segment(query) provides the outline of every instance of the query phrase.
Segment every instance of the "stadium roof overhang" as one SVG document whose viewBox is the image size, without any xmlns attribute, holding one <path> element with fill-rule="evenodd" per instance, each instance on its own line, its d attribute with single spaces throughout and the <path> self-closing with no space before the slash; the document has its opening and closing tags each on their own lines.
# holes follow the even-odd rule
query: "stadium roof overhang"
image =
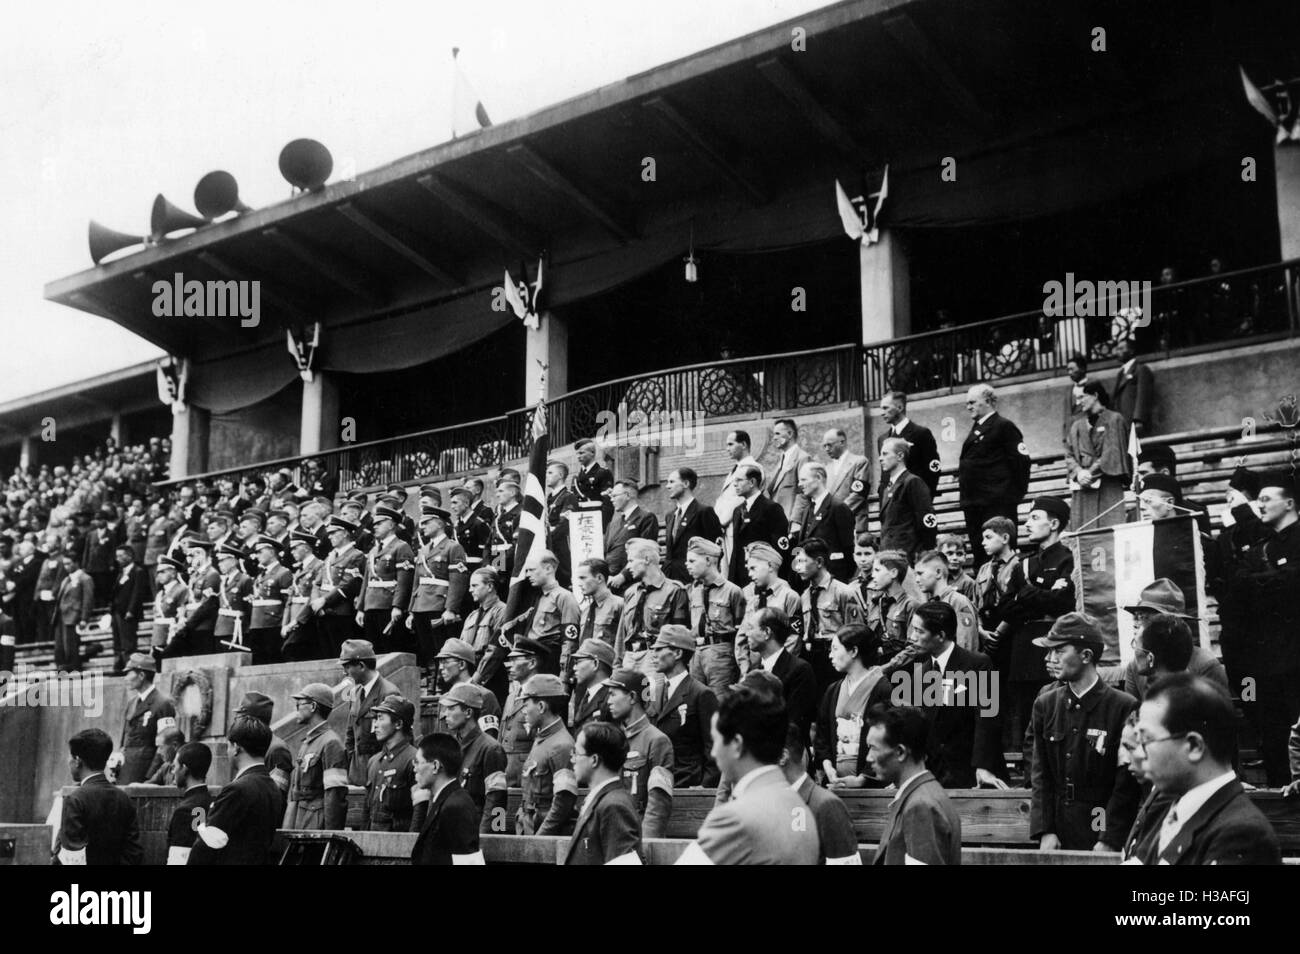
<svg viewBox="0 0 1300 954">
<path fill-rule="evenodd" d="M 1201 127 L 1207 109 L 1229 126 L 1256 128 L 1266 148 L 1268 133 L 1243 101 L 1237 62 L 1266 82 L 1286 67 L 1291 31 L 1276 25 L 1299 5 L 1283 0 L 1243 8 L 1226 3 L 1193 12 L 1174 0 L 1107 6 L 1114 16 L 1079 12 L 1075 5 L 1005 0 L 853 0 L 758 32 L 274 205 L 255 210 L 46 285 L 46 298 L 110 319 L 171 353 L 204 359 L 283 347 L 283 327 L 321 320 L 327 329 L 363 325 L 451 302 L 471 300 L 493 322 L 489 293 L 504 271 L 547 254 L 548 299 L 556 306 L 603 290 L 685 252 L 689 226 L 699 247 L 774 247 L 834 237 L 840 231 L 831 184 L 839 176 L 850 190 L 889 163 L 891 193 L 883 221 L 918 226 L 947 223 L 947 210 L 973 200 L 1004 202 L 1007 219 L 1020 213 L 1016 195 L 993 201 L 994 179 L 1026 174 L 1029 204 L 1076 186 L 1084 190 L 1121 184 L 1119 170 L 1148 175 L 1159 156 L 1216 149 L 1220 130 Z M 236 320 L 155 318 L 153 284 L 179 273 L 197 280 L 261 279 L 263 322 L 254 330 Z M 943 157 L 957 159 L 957 182 L 939 186 Z M 1102 166 L 1110 143 L 1141 150 Z M 1106 28 L 1106 53 L 1094 51 L 1096 27 Z M 655 161 L 655 182 L 641 177 L 647 156 Z M 796 27 L 804 30 L 803 50 L 792 41 Z M 1031 151 L 1055 139 L 1058 151 Z"/>
<path fill-rule="evenodd" d="M 117 413 L 130 412 L 160 406 L 156 380 L 156 361 L 148 361 L 16 399 L 0 403 L 0 445 L 10 444 L 24 436 L 39 432 L 45 419 L 52 418 L 62 427 L 76 427 L 89 422 L 107 420 Z"/>
</svg>

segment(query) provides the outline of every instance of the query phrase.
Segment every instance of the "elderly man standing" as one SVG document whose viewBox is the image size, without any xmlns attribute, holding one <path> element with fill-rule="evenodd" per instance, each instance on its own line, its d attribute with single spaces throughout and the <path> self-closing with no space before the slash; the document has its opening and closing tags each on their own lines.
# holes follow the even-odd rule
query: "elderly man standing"
<svg viewBox="0 0 1300 954">
<path fill-rule="evenodd" d="M 848 506 L 855 518 L 855 533 L 868 532 L 869 516 L 867 502 L 870 492 L 870 462 L 863 456 L 847 451 L 847 434 L 843 429 L 835 428 L 826 431 L 823 436 L 822 445 L 826 458 L 827 486 L 836 500 Z"/>
<path fill-rule="evenodd" d="M 984 523 L 993 516 L 1004 516 L 1016 522 L 1018 505 L 1028 489 L 1030 473 L 1030 456 L 1020 428 L 997 412 L 998 397 L 994 389 L 985 383 L 969 388 L 965 405 L 974 424 L 962 447 L 959 463 L 960 502 L 965 518 L 968 540 L 981 540 Z M 976 571 L 988 558 L 981 548 L 974 548 L 974 567 Z"/>
</svg>

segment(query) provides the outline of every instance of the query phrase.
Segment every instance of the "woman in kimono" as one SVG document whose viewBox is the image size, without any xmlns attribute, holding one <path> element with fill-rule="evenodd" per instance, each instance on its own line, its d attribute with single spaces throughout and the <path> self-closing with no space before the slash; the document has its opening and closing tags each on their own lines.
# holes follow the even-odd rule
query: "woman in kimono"
<svg viewBox="0 0 1300 954">
<path fill-rule="evenodd" d="M 819 767 L 831 785 L 854 788 L 878 787 L 879 783 L 866 772 L 865 712 L 876 704 L 889 705 L 892 683 L 879 664 L 879 638 L 863 624 L 851 624 L 841 628 L 832 639 L 829 660 L 842 677 L 827 688 L 818 709 L 813 750 Z"/>
</svg>

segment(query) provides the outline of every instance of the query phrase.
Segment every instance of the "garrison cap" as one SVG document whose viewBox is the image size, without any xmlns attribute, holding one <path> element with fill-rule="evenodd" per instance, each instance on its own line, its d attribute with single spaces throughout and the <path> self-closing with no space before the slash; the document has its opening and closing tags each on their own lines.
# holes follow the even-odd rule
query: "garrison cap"
<svg viewBox="0 0 1300 954">
<path fill-rule="evenodd" d="M 590 658 L 612 670 L 614 666 L 615 656 L 613 647 L 602 639 L 590 638 L 583 641 L 577 651 L 573 653 L 571 658 Z"/>
<path fill-rule="evenodd" d="M 1172 467 L 1176 465 L 1177 459 L 1175 452 L 1169 445 L 1161 443 L 1149 443 L 1141 446 L 1138 459 L 1139 463 L 1149 463 L 1168 466 Z"/>
<path fill-rule="evenodd" d="M 763 541 L 757 541 L 746 546 L 745 555 L 747 559 L 756 559 L 764 561 L 774 566 L 779 566 L 784 562 L 780 553 L 768 543 Z"/>
<path fill-rule="evenodd" d="M 1294 472 L 1290 467 L 1270 472 L 1261 478 L 1261 488 L 1268 487 L 1275 487 L 1281 490 L 1284 496 L 1296 499 L 1296 484 Z"/>
<path fill-rule="evenodd" d="M 1141 478 L 1141 491 L 1152 490 L 1166 493 L 1177 500 L 1181 496 L 1179 484 L 1175 477 L 1163 474 L 1152 474 Z"/>
<path fill-rule="evenodd" d="M 453 658 L 462 660 L 472 667 L 476 661 L 476 652 L 470 644 L 459 638 L 448 638 L 434 658 L 440 659 L 445 658 Z"/>
<path fill-rule="evenodd" d="M 1258 496 L 1261 485 L 1261 474 L 1239 465 L 1234 471 L 1229 481 L 1229 487 L 1243 493 L 1249 498 L 1253 499 Z"/>
<path fill-rule="evenodd" d="M 696 647 L 695 639 L 688 627 L 678 624 L 667 624 L 662 626 L 653 645 L 653 649 L 666 648 L 671 648 L 694 651 Z"/>
<path fill-rule="evenodd" d="M 688 552 L 700 554 L 710 557 L 717 558 L 722 555 L 722 548 L 715 542 L 699 536 L 690 538 L 687 548 Z"/>
<path fill-rule="evenodd" d="M 333 691 L 330 686 L 322 683 L 310 683 L 292 695 L 292 699 L 307 699 L 326 709 L 332 709 L 334 705 Z"/>
<path fill-rule="evenodd" d="M 1073 612 L 1064 615 L 1055 621 L 1047 634 L 1033 640 L 1034 645 L 1045 648 L 1079 644 L 1100 652 L 1104 644 L 1101 632 L 1092 618 L 1083 613 Z"/>
</svg>

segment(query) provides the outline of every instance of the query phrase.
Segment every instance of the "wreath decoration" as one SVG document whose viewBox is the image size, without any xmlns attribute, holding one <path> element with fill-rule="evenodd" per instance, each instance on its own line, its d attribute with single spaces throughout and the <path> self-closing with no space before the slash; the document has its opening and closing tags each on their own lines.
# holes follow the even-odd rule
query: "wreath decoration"
<svg viewBox="0 0 1300 954">
<path fill-rule="evenodd" d="M 198 715 L 193 718 L 187 741 L 197 741 L 206 734 L 211 724 L 213 708 L 213 685 L 208 675 L 200 670 L 191 669 L 179 673 L 173 682 L 172 691 L 173 698 L 179 700 L 185 690 L 192 685 L 196 687 L 200 694 L 200 709 Z"/>
</svg>

